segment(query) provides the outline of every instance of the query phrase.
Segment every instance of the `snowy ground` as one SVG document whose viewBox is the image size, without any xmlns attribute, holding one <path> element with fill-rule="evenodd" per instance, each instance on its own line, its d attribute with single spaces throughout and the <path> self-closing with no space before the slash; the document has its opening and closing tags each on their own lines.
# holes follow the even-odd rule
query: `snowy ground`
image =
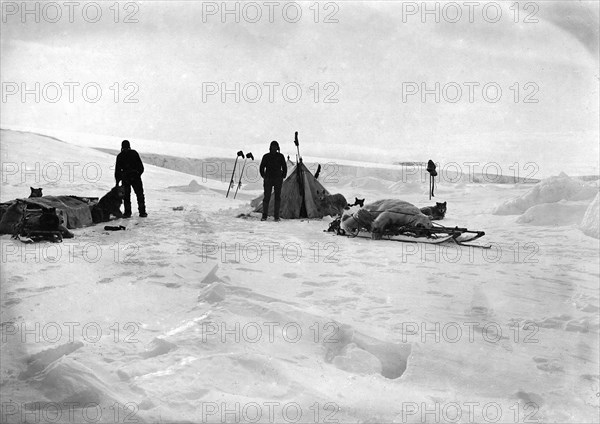
<svg viewBox="0 0 600 424">
<path fill-rule="evenodd" d="M 249 200 L 259 192 L 246 192 L 236 200 L 223 197 L 227 184 L 148 165 L 144 178 L 149 217 L 114 221 L 128 227 L 124 232 L 106 232 L 101 225 L 75 230 L 75 238 L 60 244 L 25 245 L 2 235 L 1 308 L 2 331 L 0 392 L 2 396 L 2 422 L 114 422 L 258 422 L 597 422 L 599 409 L 599 240 L 585 235 L 578 227 L 597 190 L 597 183 L 589 183 L 593 193 L 561 200 L 559 220 L 543 219 L 554 210 L 547 205 L 520 215 L 493 215 L 494 210 L 519 198 L 531 199 L 532 185 L 441 183 L 435 200 L 449 202 L 445 224 L 487 231 L 483 242 L 494 245 L 488 250 L 342 238 L 323 231 L 331 219 L 275 222 L 235 216 L 250 211 Z M 2 201 L 29 195 L 29 186 L 42 186 L 46 195 L 68 194 L 102 196 L 113 184 L 114 156 L 91 149 L 86 139 L 77 145 L 26 133 L 2 131 Z M 387 181 L 374 179 L 326 185 L 330 191 L 374 200 L 390 196 Z M 426 185 L 410 185 L 392 195 L 422 206 L 429 205 Z M 192 192 L 179 190 L 194 178 L 205 188 Z M 51 174 L 51 163 L 61 164 L 60 179 Z M 71 179 L 65 162 L 77 162 Z M 94 168 L 103 172 L 96 182 Z"/>
</svg>

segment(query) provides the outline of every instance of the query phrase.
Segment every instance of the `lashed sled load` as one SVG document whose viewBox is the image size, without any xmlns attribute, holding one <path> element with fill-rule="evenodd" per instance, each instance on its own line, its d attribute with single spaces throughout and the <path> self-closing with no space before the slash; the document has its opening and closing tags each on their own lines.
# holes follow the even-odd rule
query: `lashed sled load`
<svg viewBox="0 0 600 424">
<path fill-rule="evenodd" d="M 385 229 L 393 227 L 411 226 L 414 227 L 432 228 L 432 223 L 429 217 L 423 214 L 418 207 L 406 201 L 395 199 L 383 199 L 366 205 L 354 214 L 347 213 L 342 216 L 341 221 L 341 228 L 348 232 L 352 232 L 356 229 L 360 228 L 364 228 L 373 233 L 382 233 Z"/>
<path fill-rule="evenodd" d="M 10 234 L 14 236 L 24 236 L 35 241 L 44 239 L 54 241 L 59 241 L 63 238 L 72 238 L 73 234 L 68 230 L 91 226 L 96 223 L 108 221 L 109 215 L 99 204 L 99 197 L 82 197 L 70 195 L 62 195 L 60 196 L 51 196 L 19 198 L 12 201 L 0 204 L 0 234 Z"/>
<path fill-rule="evenodd" d="M 335 220 L 330 226 L 330 230 L 335 229 L 338 234 L 353 237 L 360 236 L 365 237 L 365 233 L 375 240 L 384 238 L 399 241 L 434 243 L 440 243 L 451 241 L 461 244 L 477 239 L 486 234 L 482 231 L 471 231 L 465 228 L 453 227 L 445 227 L 434 223 L 430 216 L 423 214 L 419 208 L 408 202 L 397 199 L 383 199 L 366 205 L 357 211 L 344 213 L 336 224 Z"/>
<path fill-rule="evenodd" d="M 17 199 L 1 205 L 0 234 L 27 235 L 25 236 L 38 235 L 57 241 L 64 237 L 70 238 L 74 236 L 68 229 L 82 228 L 93 224 L 92 215 L 92 209 L 99 198 L 86 198 L 74 196 L 46 196 Z"/>
<path fill-rule="evenodd" d="M 73 196 L 45 196 L 39 197 L 16 199 L 11 202 L 2 204 L 0 208 L 0 234 L 11 234 L 15 236 L 25 236 L 34 239 L 48 239 L 54 241 L 59 241 L 63 238 L 72 238 L 73 234 L 67 229 L 75 229 L 93 225 L 92 211 L 99 198 L 88 198 Z"/>
</svg>

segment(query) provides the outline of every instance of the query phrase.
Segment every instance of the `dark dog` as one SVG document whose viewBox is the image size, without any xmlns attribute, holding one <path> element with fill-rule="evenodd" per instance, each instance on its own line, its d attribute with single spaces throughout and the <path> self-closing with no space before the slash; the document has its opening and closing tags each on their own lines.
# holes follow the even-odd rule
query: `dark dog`
<svg viewBox="0 0 600 424">
<path fill-rule="evenodd" d="M 428 216 L 433 220 L 440 220 L 444 218 L 447 210 L 447 202 L 439 203 L 441 202 L 436 202 L 436 205 L 434 206 L 425 207 L 420 209 L 422 213 Z"/>
<path fill-rule="evenodd" d="M 356 196 L 355 198 L 355 202 L 352 204 L 347 206 L 350 206 L 348 207 L 356 206 L 363 207 L 365 199 L 358 199 Z"/>
<path fill-rule="evenodd" d="M 36 188 L 30 187 L 31 191 L 29 198 L 42 197 L 43 197 L 42 190 L 42 188 Z"/>
<path fill-rule="evenodd" d="M 22 236 L 31 237 L 34 241 L 45 240 L 57 241 L 54 237 L 60 232 L 60 240 L 63 238 L 73 238 L 74 234 L 69 231 L 64 225 L 64 221 L 62 216 L 62 212 L 59 213 L 55 207 L 46 208 L 44 207 L 31 209 L 27 209 L 26 205 L 17 201 L 9 209 L 8 214 L 13 207 L 16 213 L 16 208 L 21 207 L 19 220 L 13 224 L 12 229 L 13 236 Z M 6 228 L 1 232 L 6 232 Z"/>
<path fill-rule="evenodd" d="M 16 228 L 22 220 L 25 212 L 25 203 L 19 201 L 15 201 L 6 208 L 0 220 L 0 234 L 12 234 L 15 232 Z"/>
<path fill-rule="evenodd" d="M 106 222 L 110 220 L 110 216 L 113 215 L 118 218 L 124 217 L 120 209 L 124 195 L 124 188 L 121 186 L 115 186 L 104 196 L 99 201 L 93 208 L 92 213 L 92 219 L 94 223 L 102 222 Z"/>
<path fill-rule="evenodd" d="M 40 230 L 47 231 L 57 231 L 61 223 L 60 219 L 57 214 L 55 206 L 50 208 L 43 209 L 38 221 L 38 225 Z"/>
</svg>

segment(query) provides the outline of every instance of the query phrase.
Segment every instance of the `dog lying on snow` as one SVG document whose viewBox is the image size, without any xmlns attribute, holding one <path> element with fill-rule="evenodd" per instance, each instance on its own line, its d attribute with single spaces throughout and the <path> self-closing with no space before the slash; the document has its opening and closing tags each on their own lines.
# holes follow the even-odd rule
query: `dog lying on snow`
<svg viewBox="0 0 600 424">
<path fill-rule="evenodd" d="M 56 231 L 60 232 L 63 238 L 73 238 L 74 234 L 67 229 L 65 225 L 62 213 L 59 213 L 55 207 L 48 208 L 43 208 L 37 213 L 33 215 L 26 221 L 24 231 Z"/>
<path fill-rule="evenodd" d="M 352 232 L 360 228 L 365 228 L 372 232 L 372 239 L 380 239 L 383 233 L 387 228 L 394 227 L 407 226 L 431 228 L 432 224 L 430 218 L 422 213 L 419 208 L 408 202 L 396 199 L 382 199 L 366 205 L 354 214 L 346 213 L 342 215 L 340 226 L 345 232 Z"/>
<path fill-rule="evenodd" d="M 436 205 L 427 207 L 420 208 L 421 212 L 428 216 L 430 216 L 431 220 L 440 220 L 444 218 L 447 210 L 447 202 L 439 203 L 441 202 L 436 202 Z"/>
<path fill-rule="evenodd" d="M 321 191 L 317 190 L 316 193 L 318 198 L 321 203 L 321 207 L 325 212 L 325 214 L 333 216 L 337 215 L 341 215 L 343 211 L 348 209 L 348 205 L 347 201 L 343 195 L 338 193 L 338 194 L 329 195 L 325 190 Z"/>
</svg>

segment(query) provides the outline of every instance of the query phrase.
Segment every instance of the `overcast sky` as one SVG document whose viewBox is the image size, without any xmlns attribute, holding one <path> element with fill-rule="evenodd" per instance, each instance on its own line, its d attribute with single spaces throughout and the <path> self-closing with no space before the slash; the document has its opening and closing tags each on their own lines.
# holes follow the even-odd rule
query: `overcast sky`
<svg viewBox="0 0 600 424">
<path fill-rule="evenodd" d="M 229 4 L 240 9 L 239 24 L 233 14 L 221 16 L 221 2 L 153 2 L 121 3 L 116 24 L 114 2 L 100 3 L 102 15 L 95 24 L 96 8 L 83 1 L 74 10 L 71 24 L 67 5 L 57 2 L 63 16 L 56 18 L 56 8 L 39 9 L 39 24 L 34 13 L 22 16 L 21 2 L 4 2 L 1 36 L 1 68 L 3 88 L 1 124 L 49 128 L 188 143 L 196 153 L 215 145 L 230 146 L 233 152 L 253 146 L 280 140 L 285 153 L 293 154 L 293 132 L 300 131 L 303 154 L 385 162 L 428 159 L 465 161 L 536 162 L 542 171 L 581 166 L 598 166 L 599 108 L 598 1 L 530 2 L 529 9 L 511 10 L 512 2 L 495 2 L 483 12 L 484 2 L 474 8 L 471 22 L 468 5 L 429 2 L 430 8 L 440 7 L 440 23 L 435 23 L 435 14 L 421 16 L 421 2 L 340 2 L 320 3 L 317 23 L 315 2 L 301 2 L 283 9 L 287 2 L 274 3 L 272 21 L 264 2 Z M 41 100 L 36 104 L 34 95 L 21 98 L 22 82 L 32 89 L 39 81 Z M 102 89 L 101 100 L 91 103 L 96 91 L 92 85 L 85 100 L 80 89 L 88 82 Z M 439 104 L 432 93 L 421 99 L 422 82 L 432 91 L 439 82 Z M 236 103 L 234 93 L 221 98 L 221 83 L 234 92 L 238 81 L 240 102 Z M 62 86 L 62 98 L 54 104 L 55 84 Z M 72 104 L 66 83 L 77 83 Z M 302 88 L 301 98 L 293 103 L 297 86 Z M 261 87 L 262 97 L 255 103 L 256 87 Z M 500 99 L 495 102 L 497 86 L 503 91 Z M 462 97 L 457 100 L 456 86 L 462 89 Z M 273 102 L 269 101 L 269 83 L 273 90 Z M 256 5 L 263 15 L 256 21 Z M 295 23 L 297 9 L 303 13 Z M 495 17 L 500 4 L 502 17 Z M 207 89 L 220 90 L 211 96 Z M 282 88 L 287 84 L 287 101 Z M 408 89 L 420 91 L 408 96 Z"/>
</svg>

